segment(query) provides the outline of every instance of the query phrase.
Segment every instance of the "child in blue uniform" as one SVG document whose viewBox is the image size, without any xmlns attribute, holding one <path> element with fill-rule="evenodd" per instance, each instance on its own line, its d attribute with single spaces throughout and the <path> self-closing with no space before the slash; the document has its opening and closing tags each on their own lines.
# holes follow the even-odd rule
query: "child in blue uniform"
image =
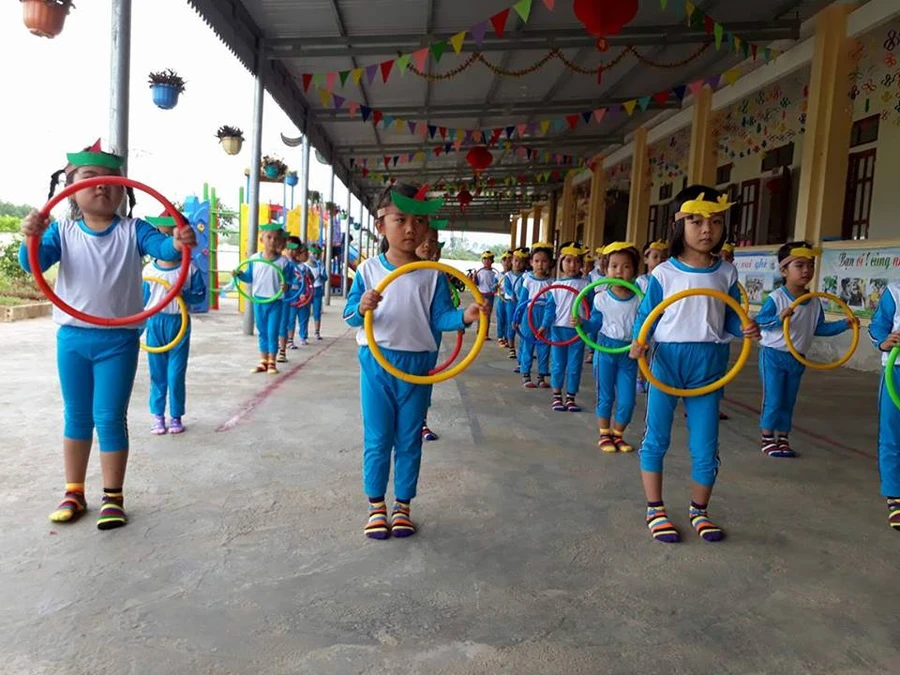
<svg viewBox="0 0 900 675">
<path fill-rule="evenodd" d="M 639 276 L 635 283 L 645 294 L 649 285 L 650 275 L 654 269 L 668 257 L 668 243 L 663 240 L 649 242 L 644 246 L 643 253 L 643 257 L 647 272 Z M 647 393 L 647 384 L 644 380 L 642 375 L 638 370 L 637 375 L 637 393 Z"/>
<path fill-rule="evenodd" d="M 670 246 L 671 258 L 654 269 L 635 323 L 631 356 L 636 359 L 648 348 L 638 344 L 636 339 L 647 314 L 665 298 L 685 289 L 702 288 L 719 290 L 740 301 L 737 272 L 733 265 L 719 259 L 718 254 L 724 241 L 724 212 L 731 206 L 725 195 L 710 187 L 694 185 L 683 189 L 674 200 L 676 214 Z M 653 328 L 650 335 L 655 341 L 651 372 L 662 382 L 674 387 L 693 389 L 712 383 L 726 374 L 729 356 L 729 335 L 759 339 L 759 327 L 754 321 L 742 328 L 739 316 L 721 301 L 703 295 L 682 300 L 669 307 Z M 701 396 L 684 398 L 689 430 L 689 447 L 692 463 L 692 483 L 689 515 L 692 526 L 704 541 L 720 541 L 725 535 L 708 517 L 707 508 L 718 469 L 718 410 L 720 391 Z M 670 444 L 673 415 L 678 399 L 651 386 L 648 396 L 647 427 L 640 453 L 642 480 L 647 500 L 646 523 L 655 540 L 667 543 L 680 542 L 680 535 L 667 516 L 662 497 L 662 463 Z"/>
<path fill-rule="evenodd" d="M 303 284 L 308 288 L 314 289 L 314 278 L 313 271 L 309 264 L 309 249 L 306 244 L 301 243 L 297 250 L 296 261 L 295 277 L 303 279 Z M 300 346 L 304 346 L 308 345 L 309 322 L 311 315 L 313 303 L 313 299 L 311 297 L 304 305 L 297 308 L 297 332 Z M 308 292 L 305 288 L 304 293 Z"/>
<path fill-rule="evenodd" d="M 427 186 L 418 190 L 410 185 L 397 184 L 383 193 L 378 203 L 376 227 L 386 243 L 386 251 L 377 257 L 364 260 L 357 269 L 344 312 L 345 322 L 356 328 L 361 370 L 361 399 L 364 434 L 363 483 L 369 503 L 365 535 L 371 538 L 406 537 L 415 533 L 416 527 L 410 517 L 410 504 L 416 493 L 422 450 L 421 424 L 427 409 L 429 387 L 410 384 L 390 376 L 376 361 L 369 350 L 363 325 L 365 312 L 372 311 L 375 337 L 386 359 L 396 367 L 409 374 L 424 375 L 430 370 L 436 346 L 433 333 L 462 330 L 487 310 L 487 305 L 472 304 L 463 311 L 453 308 L 445 276 L 436 270 L 418 270 L 395 279 L 383 296 L 373 290 L 383 278 L 399 267 L 419 260 L 416 250 L 428 234 L 428 218 L 442 206 L 443 199 L 426 200 Z M 394 506 L 389 520 L 384 499 L 389 478 L 392 450 L 394 457 Z"/>
<path fill-rule="evenodd" d="M 489 251 L 485 251 L 481 256 L 482 268 L 478 269 L 474 274 L 474 281 L 485 300 L 486 304 L 493 310 L 494 304 L 494 298 L 497 288 L 499 280 L 498 273 L 494 270 L 493 265 L 495 256 L 493 252 Z M 489 311 L 488 326 L 488 336 L 486 340 L 490 340 L 489 334 L 490 330 L 490 313 Z M 498 340 L 500 335 L 498 331 Z"/>
<path fill-rule="evenodd" d="M 288 236 L 285 241 L 284 249 L 282 254 L 290 264 L 290 272 L 286 272 L 286 284 L 288 288 L 283 295 L 280 301 L 282 305 L 282 319 L 279 334 L 279 348 L 277 362 L 282 363 L 287 362 L 286 349 L 297 350 L 293 338 L 298 319 L 299 309 L 297 305 L 298 300 L 307 293 L 307 267 L 300 262 L 299 253 L 302 245 L 301 240 L 295 236 Z"/>
<path fill-rule="evenodd" d="M 801 378 L 806 368 L 788 351 L 783 330 L 783 321 L 786 316 L 791 315 L 790 326 L 792 344 L 799 353 L 805 355 L 815 336 L 834 336 L 848 330 L 858 319 L 826 322 L 824 309 L 818 297 L 811 298 L 793 310 L 788 309 L 794 300 L 808 292 L 808 286 L 814 277 L 816 252 L 810 244 L 801 241 L 788 243 L 780 247 L 777 256 L 785 284 L 769 295 L 755 318 L 762 331 L 761 346 L 759 352 L 759 370 L 763 391 L 762 411 L 760 420 L 762 452 L 772 458 L 788 458 L 797 456 L 788 439 Z"/>
<path fill-rule="evenodd" d="M 632 418 L 635 405 L 635 384 L 638 364 L 625 353 L 612 354 L 595 350 L 593 363 L 596 392 L 596 412 L 599 434 L 598 444 L 602 452 L 609 453 L 619 452 L 628 453 L 633 452 L 633 447 L 624 440 L 624 433 Z M 583 322 L 585 331 L 597 334 L 596 342 L 606 347 L 614 348 L 625 347 L 631 342 L 635 319 L 641 302 L 640 297 L 621 285 L 598 286 L 593 298 L 590 320 Z M 633 281 L 638 265 L 639 254 L 633 244 L 626 242 L 616 242 L 605 247 L 604 252 L 607 259 L 606 277 Z M 611 414 L 615 402 L 615 417 Z"/>
<path fill-rule="evenodd" d="M 314 335 L 316 340 L 322 341 L 321 332 L 322 308 L 324 295 L 325 283 L 327 279 L 327 272 L 326 267 L 321 258 L 322 248 L 317 244 L 313 244 L 309 246 L 309 258 L 307 265 L 312 273 L 314 281 L 314 293 L 311 305 L 311 311 L 314 324 Z"/>
<path fill-rule="evenodd" d="M 585 251 L 573 241 L 562 245 L 559 252 L 558 277 L 552 285 L 563 286 L 573 289 L 574 293 L 561 289 L 550 290 L 543 296 L 547 301 L 543 314 L 543 321 L 539 328 L 540 335 L 549 336 L 551 342 L 562 343 L 578 336 L 572 325 L 571 314 L 575 298 L 589 283 L 582 275 L 582 257 Z M 575 399 L 579 389 L 584 361 L 584 350 L 585 344 L 580 338 L 569 345 L 551 345 L 551 386 L 553 390 L 551 409 L 555 411 L 581 412 L 581 408 L 577 404 Z M 566 383 L 566 395 L 563 401 L 562 388 Z"/>
<path fill-rule="evenodd" d="M 526 247 L 521 247 L 513 251 L 511 270 L 501 282 L 502 290 L 508 304 L 508 321 L 506 339 L 508 350 L 508 358 L 517 360 L 516 347 L 517 330 L 515 326 L 515 313 L 517 302 L 518 289 L 530 263 L 530 250 Z M 520 372 L 517 366 L 516 372 Z"/>
<path fill-rule="evenodd" d="M 496 329 L 497 335 L 498 345 L 503 348 L 508 348 L 509 346 L 507 337 L 509 330 L 510 317 L 512 306 L 504 291 L 504 283 L 507 276 L 512 271 L 512 263 L 513 251 L 507 250 L 501 258 L 501 263 L 503 271 L 499 274 L 497 285 L 497 297 L 498 301 L 497 310 L 497 325 Z"/>
<path fill-rule="evenodd" d="M 527 316 L 529 305 L 541 290 L 554 282 L 550 274 L 553 267 L 553 246 L 547 243 L 537 243 L 532 247 L 531 260 L 532 271 L 524 273 L 519 285 L 513 322 L 513 329 L 521 332 L 522 338 L 519 351 L 519 367 L 523 380 L 523 386 L 529 389 L 550 387 L 546 380 L 549 375 L 549 362 L 550 346 L 536 339 L 529 324 Z M 543 324 L 548 294 L 544 294 L 536 302 L 532 313 L 533 323 L 536 328 Z M 536 352 L 538 363 L 538 375 L 536 384 L 531 377 L 531 370 Z"/>
<path fill-rule="evenodd" d="M 276 295 L 280 289 L 284 292 L 288 291 L 288 280 L 293 276 L 293 265 L 280 254 L 286 242 L 282 228 L 276 223 L 260 225 L 260 240 L 263 250 L 251 256 L 250 260 L 269 260 L 273 265 L 261 263 L 249 264 L 239 272 L 232 273 L 239 280 L 250 285 L 248 295 L 261 299 L 267 299 Z M 253 308 L 260 355 L 260 364 L 251 373 L 267 373 L 277 375 L 276 357 L 278 350 L 278 343 L 282 322 L 283 303 L 278 300 L 273 302 L 254 304 Z M 284 283 L 273 266 L 280 268 L 284 277 Z"/>
<path fill-rule="evenodd" d="M 182 340 L 170 350 L 162 353 L 147 353 L 150 378 L 149 408 L 152 416 L 151 433 L 155 435 L 184 433 L 185 429 L 182 419 L 185 412 L 186 392 L 186 374 L 190 349 L 191 325 L 188 317 L 188 328 Z M 179 304 L 173 300 L 161 311 L 148 319 L 146 329 L 146 342 L 148 347 L 157 347 L 169 344 L 180 332 L 182 319 Z M 182 290 L 182 297 L 188 306 L 203 302 L 207 289 L 200 273 L 192 264 L 189 277 Z M 155 260 L 144 268 L 143 277 L 155 277 L 174 285 L 179 275 L 179 263 L 174 261 Z M 143 281 L 143 296 L 145 308 L 155 307 L 162 300 L 168 289 L 158 283 Z M 168 236 L 173 234 L 175 223 L 171 217 L 150 219 L 160 232 Z M 168 394 L 170 420 L 167 428 L 165 414 L 167 393 Z"/>
<path fill-rule="evenodd" d="M 889 515 L 889 524 L 895 531 L 900 532 L 900 410 L 889 396 L 883 374 L 879 394 L 878 456 L 881 490 L 881 494 L 886 498 Z M 895 347 L 900 346 L 900 282 L 894 280 L 885 288 L 869 326 L 869 334 L 875 347 L 882 352 L 882 364 L 886 367 L 888 360 L 888 353 Z M 900 360 L 897 361 L 893 373 L 895 382 L 900 382 Z"/>
<path fill-rule="evenodd" d="M 440 261 L 441 247 L 438 238 L 438 231 L 430 226 L 425 239 L 416 250 L 416 254 L 420 260 Z M 427 417 L 427 411 L 431 409 L 433 386 L 429 386 L 428 400 L 425 418 L 423 420 L 421 432 L 423 442 L 431 442 L 439 439 L 438 435 L 429 428 Z M 429 370 L 433 369 L 437 364 L 443 335 L 441 331 L 434 330 L 433 335 L 437 348 L 430 361 Z M 448 281 L 448 291 L 452 292 L 449 287 L 449 278 Z"/>
<path fill-rule="evenodd" d="M 104 491 L 97 527 L 103 531 L 127 524 L 122 492 L 129 450 L 127 411 L 138 361 L 140 324 L 123 328 L 103 328 L 85 324 L 54 307 L 54 319 L 60 326 L 57 336 L 57 360 L 65 413 L 63 446 L 66 480 L 65 498 L 50 516 L 51 522 L 71 522 L 86 511 L 84 484 L 95 426 L 99 440 Z M 141 271 L 143 256 L 148 255 L 160 260 L 179 261 L 183 245 L 195 245 L 195 236 L 191 228 L 180 229 L 169 238 L 142 220 L 117 215 L 126 193 L 120 186 L 99 186 L 77 192 L 70 200 L 71 216 L 52 223 L 34 211 L 22 220 L 22 234 L 40 238 L 39 258 L 42 271 L 59 262 L 56 295 L 78 310 L 101 317 L 118 318 L 135 315 L 143 310 Z M 99 141 L 82 152 L 69 154 L 67 168 L 53 175 L 51 197 L 58 177 L 64 172 L 67 184 L 92 177 L 120 175 L 125 158 L 101 151 Z M 25 243 L 19 250 L 20 265 L 30 272 Z"/>
</svg>

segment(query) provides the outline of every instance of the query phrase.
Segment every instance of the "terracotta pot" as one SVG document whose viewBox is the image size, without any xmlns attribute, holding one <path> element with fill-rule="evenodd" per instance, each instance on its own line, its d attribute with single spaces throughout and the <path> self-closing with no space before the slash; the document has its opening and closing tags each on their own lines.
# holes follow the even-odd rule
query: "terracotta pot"
<svg viewBox="0 0 900 675">
<path fill-rule="evenodd" d="M 225 152 L 229 155 L 238 155 L 242 149 L 243 139 L 239 137 L 222 137 L 220 142 Z"/>
<path fill-rule="evenodd" d="M 23 22 L 32 34 L 41 37 L 53 38 L 62 32 L 67 15 L 70 9 L 69 5 L 50 4 L 42 0 L 23 0 Z"/>
</svg>

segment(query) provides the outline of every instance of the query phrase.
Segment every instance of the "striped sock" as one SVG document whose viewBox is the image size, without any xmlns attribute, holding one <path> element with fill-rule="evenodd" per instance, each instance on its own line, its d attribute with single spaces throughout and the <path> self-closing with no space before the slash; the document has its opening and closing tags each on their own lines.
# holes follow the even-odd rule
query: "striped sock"
<svg viewBox="0 0 900 675">
<path fill-rule="evenodd" d="M 50 514 L 49 519 L 53 522 L 67 522 L 75 520 L 86 510 L 86 500 L 84 494 L 84 483 L 67 483 L 64 498 L 54 512 Z"/>
<path fill-rule="evenodd" d="M 375 499 L 371 499 L 368 508 L 368 520 L 364 530 L 365 535 L 370 538 L 379 540 L 388 539 L 389 533 L 386 504 L 383 497 Z"/>
<path fill-rule="evenodd" d="M 900 498 L 895 497 L 887 498 L 887 504 L 889 511 L 889 523 L 895 531 L 900 532 Z"/>
<path fill-rule="evenodd" d="M 391 517 L 391 532 L 392 536 L 401 538 L 411 536 L 416 533 L 416 528 L 410 517 L 410 503 L 399 500 L 395 501 Z"/>
<path fill-rule="evenodd" d="M 675 527 L 668 518 L 666 512 L 663 502 L 647 502 L 647 508 L 646 519 L 647 525 L 654 539 L 664 543 L 675 543 L 680 542 L 680 535 Z"/>
<path fill-rule="evenodd" d="M 102 500 L 102 504 L 97 523 L 98 530 L 109 530 L 121 527 L 127 524 L 127 517 L 123 507 L 124 503 L 122 488 L 104 488 L 104 495 Z"/>
<path fill-rule="evenodd" d="M 692 525 L 699 535 L 704 541 L 713 542 L 722 540 L 725 536 L 723 531 L 712 523 L 708 517 L 707 510 L 707 505 L 699 505 L 692 501 L 690 505 L 689 512 L 690 520 Z"/>
</svg>

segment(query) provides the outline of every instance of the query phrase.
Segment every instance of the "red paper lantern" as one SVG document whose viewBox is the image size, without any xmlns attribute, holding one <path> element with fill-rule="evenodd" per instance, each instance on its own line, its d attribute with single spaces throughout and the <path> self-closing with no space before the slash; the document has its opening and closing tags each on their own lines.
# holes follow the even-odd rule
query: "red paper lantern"
<svg viewBox="0 0 900 675">
<path fill-rule="evenodd" d="M 469 150 L 466 156 L 467 161 L 474 171 L 478 174 L 491 165 L 493 161 L 493 154 L 483 146 L 475 146 Z"/>
<path fill-rule="evenodd" d="M 624 26 L 634 19 L 639 9 L 639 0 L 574 0 L 573 8 L 576 17 L 590 34 L 599 37 L 618 34 Z"/>
<path fill-rule="evenodd" d="M 467 207 L 473 200 L 473 196 L 467 189 L 463 188 L 457 195 L 456 199 L 462 211 L 465 213 Z"/>
</svg>

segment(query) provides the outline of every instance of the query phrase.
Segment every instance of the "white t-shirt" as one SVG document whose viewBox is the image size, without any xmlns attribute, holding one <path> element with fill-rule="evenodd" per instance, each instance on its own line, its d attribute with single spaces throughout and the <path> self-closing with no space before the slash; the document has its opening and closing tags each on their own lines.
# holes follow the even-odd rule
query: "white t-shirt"
<svg viewBox="0 0 900 675">
<path fill-rule="evenodd" d="M 288 268 L 292 265 L 289 260 L 282 256 L 278 256 L 269 262 L 280 268 L 284 276 L 284 281 L 272 265 L 264 263 L 248 263 L 241 272 L 240 278 L 250 285 L 249 295 L 263 299 L 275 296 L 280 290 L 283 283 L 291 283 L 289 272 L 293 272 Z M 258 252 L 249 257 L 250 261 L 263 259 L 263 252 Z"/>
<path fill-rule="evenodd" d="M 482 267 L 476 271 L 475 276 L 476 285 L 482 294 L 492 294 L 496 292 L 499 276 L 495 270 Z"/>
<path fill-rule="evenodd" d="M 565 279 L 559 279 L 553 282 L 554 285 L 566 286 L 573 289 L 577 293 L 573 293 L 562 289 L 553 289 L 547 292 L 544 296 L 552 296 L 553 305 L 555 309 L 555 317 L 553 321 L 553 326 L 572 328 L 571 323 L 571 315 L 574 302 L 576 298 L 576 294 L 581 292 L 589 283 L 587 279 L 581 278 L 569 278 Z M 582 318 L 587 318 L 581 311 Z"/>
<path fill-rule="evenodd" d="M 599 332 L 606 337 L 622 341 L 632 341 L 635 320 L 641 303 L 640 297 L 636 294 L 627 299 L 619 297 L 613 293 L 611 288 L 599 289 L 593 298 L 593 309 L 602 313 L 602 324 Z"/>
</svg>

